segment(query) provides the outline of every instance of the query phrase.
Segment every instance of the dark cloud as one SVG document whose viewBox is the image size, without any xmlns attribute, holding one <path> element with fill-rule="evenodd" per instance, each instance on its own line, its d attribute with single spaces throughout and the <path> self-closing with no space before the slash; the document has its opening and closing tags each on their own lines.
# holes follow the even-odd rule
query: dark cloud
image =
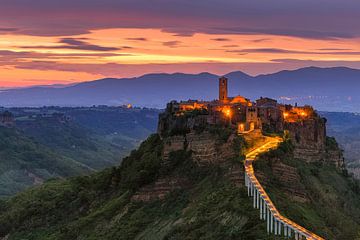
<svg viewBox="0 0 360 240">
<path fill-rule="evenodd" d="M 87 43 L 82 40 L 89 40 L 86 38 L 63 38 L 59 40 L 59 43 L 62 43 L 75 46 L 79 46 L 88 45 Z"/>
<path fill-rule="evenodd" d="M 324 39 L 350 38 L 360 36 L 360 0 L 319 0 L 315 1 L 311 0 L 292 1 L 286 0 L 267 1 L 259 0 L 246 1 L 230 0 L 189 1 L 179 0 L 168 1 L 164 0 L 156 0 L 152 1 L 144 0 L 65 0 L 59 1 L 37 0 L 28 5 L 28 0 L 2 0 L 0 11 L 0 22 L 5 22 L 7 27 L 22 29 L 16 32 L 33 35 L 50 36 L 67 36 L 87 33 L 91 30 L 110 28 L 156 28 L 173 33 L 178 36 L 188 36 L 197 33 L 207 33 L 214 34 L 218 33 L 235 34 L 272 34 L 305 38 Z"/>
<path fill-rule="evenodd" d="M 222 42 L 227 41 L 231 41 L 231 39 L 227 38 L 214 38 L 210 40 Z"/>
<path fill-rule="evenodd" d="M 332 32 L 328 32 L 308 30 L 301 30 L 286 28 L 282 29 L 268 28 L 251 28 L 231 27 L 223 27 L 221 28 L 217 28 L 210 32 L 212 33 L 235 34 L 266 34 L 284 36 L 292 36 L 296 37 L 313 39 L 336 40 L 342 38 L 354 38 L 356 35 L 352 33 Z"/>
<path fill-rule="evenodd" d="M 225 45 L 221 47 L 228 48 L 235 48 L 240 46 L 238 45 Z"/>
<path fill-rule="evenodd" d="M 344 51 L 351 50 L 353 49 L 345 48 L 319 48 L 321 49 L 317 49 L 315 50 L 326 51 Z"/>
<path fill-rule="evenodd" d="M 255 39 L 251 41 L 257 43 L 262 42 L 268 41 L 271 39 L 269 38 L 261 38 L 259 39 Z"/>
<path fill-rule="evenodd" d="M 117 77 L 122 77 L 137 76 L 148 73 L 160 72 L 165 73 L 181 72 L 188 73 L 197 73 L 205 71 L 221 75 L 228 73 L 228 72 L 240 70 L 252 75 L 256 75 L 260 73 L 272 73 L 286 69 L 290 70 L 310 66 L 328 67 L 345 66 L 360 69 L 360 61 L 319 61 L 292 59 L 274 59 L 270 62 L 255 62 L 227 63 L 212 62 L 204 63 L 184 63 L 162 64 L 120 64 L 116 63 L 96 64 L 86 64 L 80 63 L 74 64 L 51 61 L 42 61 L 20 62 L 13 64 L 13 66 L 19 69 L 44 70 L 45 71 L 52 70 L 70 72 L 82 72 L 99 75 Z M 161 72 L 157 70 L 161 68 Z"/>
<path fill-rule="evenodd" d="M 307 60 L 292 58 L 284 58 L 280 59 L 273 59 L 270 61 L 274 63 L 287 64 L 291 64 L 295 66 L 302 67 L 314 66 L 323 67 L 331 67 L 346 66 L 352 68 L 360 69 L 360 61 L 334 60 Z"/>
<path fill-rule="evenodd" d="M 329 55 L 360 55 L 360 51 L 304 51 L 294 50 L 275 48 L 253 48 L 249 49 L 232 50 L 228 50 L 225 52 L 237 53 L 241 54 L 254 53 L 262 53 L 281 54 L 310 54 Z"/>
<path fill-rule="evenodd" d="M 19 30 L 20 29 L 14 28 L 4 28 L 0 27 L 0 32 L 15 32 Z"/>
<path fill-rule="evenodd" d="M 173 35 L 173 36 L 180 37 L 191 37 L 196 33 L 192 32 L 192 33 L 185 32 L 181 33 L 178 33 Z"/>
<path fill-rule="evenodd" d="M 43 61 L 43 59 L 47 60 L 68 59 L 74 59 L 86 57 L 103 57 L 126 56 L 132 56 L 132 54 L 107 53 L 43 53 L 28 51 L 19 51 L 1 50 L 0 48 L 0 65 L 2 66 L 9 65 L 13 65 L 25 61 L 23 60 L 32 59 L 38 59 Z"/>
<path fill-rule="evenodd" d="M 173 48 L 178 47 L 179 47 L 179 44 L 183 43 L 180 41 L 168 41 L 166 42 L 161 43 L 165 46 Z"/>
<path fill-rule="evenodd" d="M 126 40 L 137 41 L 148 41 L 148 39 L 143 37 L 137 37 L 135 38 L 126 38 Z"/>
<path fill-rule="evenodd" d="M 251 49 L 230 50 L 227 50 L 227 52 L 238 53 L 242 54 L 247 53 L 283 53 L 292 53 L 303 54 L 307 54 L 310 52 L 303 51 L 291 50 L 275 48 L 253 48 Z"/>
<path fill-rule="evenodd" d="M 76 50 L 97 51 L 104 51 L 102 52 L 110 51 L 114 51 L 121 50 L 121 48 L 113 47 L 107 47 L 91 44 L 85 41 L 84 40 L 83 42 L 84 38 L 63 38 L 59 40 L 59 43 L 65 44 L 66 45 L 50 46 L 23 46 L 20 48 L 27 49 L 72 49 Z"/>
</svg>

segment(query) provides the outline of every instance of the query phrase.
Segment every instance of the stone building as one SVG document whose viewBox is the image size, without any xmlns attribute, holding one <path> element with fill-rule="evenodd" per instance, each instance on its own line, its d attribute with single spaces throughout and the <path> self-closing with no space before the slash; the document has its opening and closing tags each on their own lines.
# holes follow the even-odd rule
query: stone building
<svg viewBox="0 0 360 240">
<path fill-rule="evenodd" d="M 228 79 L 224 77 L 221 77 L 219 80 L 219 101 L 223 102 L 224 103 L 228 102 Z"/>
<path fill-rule="evenodd" d="M 201 122 L 206 121 L 207 124 L 219 125 L 218 124 L 231 126 L 237 129 L 239 133 L 247 133 L 257 129 L 267 132 L 281 132 L 285 129 L 285 125 L 288 126 L 292 123 L 300 123 L 314 118 L 316 114 L 312 107 L 308 106 L 301 107 L 288 105 L 279 104 L 275 99 L 261 97 L 254 102 L 240 95 L 233 97 L 228 97 L 228 79 L 222 76 L 219 80 L 219 94 L 218 99 L 211 101 L 204 101 L 192 100 L 177 102 L 178 101 L 173 101 L 168 104 L 166 112 L 179 117 L 182 116 L 189 116 L 189 114 L 199 117 L 201 115 Z"/>
</svg>

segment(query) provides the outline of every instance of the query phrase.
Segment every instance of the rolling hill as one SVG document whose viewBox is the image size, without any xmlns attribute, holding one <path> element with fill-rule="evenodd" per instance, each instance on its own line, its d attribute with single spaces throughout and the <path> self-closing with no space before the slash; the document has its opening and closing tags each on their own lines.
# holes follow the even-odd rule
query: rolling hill
<svg viewBox="0 0 360 240">
<path fill-rule="evenodd" d="M 8 128 L 0 127 L 0 197 L 10 196 L 31 186 L 39 184 L 51 178 L 62 178 L 87 174 L 119 164 L 122 158 L 139 145 L 141 141 L 156 130 L 156 122 L 159 111 L 148 109 L 134 109 L 101 107 L 83 108 L 67 108 L 50 107 L 46 108 L 24 108 L 8 109 L 15 114 L 15 128 Z"/>
<path fill-rule="evenodd" d="M 47 87 L 37 87 L 21 89 L 3 90 L 0 94 L 0 104 L 4 106 L 41 106 L 45 105 L 74 106 L 89 106 L 102 104 L 107 105 L 118 105 L 130 103 L 137 106 L 164 108 L 166 101 L 185 99 L 202 99 L 211 100 L 217 97 L 217 76 L 210 73 L 191 74 L 175 73 L 173 74 L 149 74 L 135 78 L 126 78 L 120 79 L 110 78 L 87 82 L 61 88 Z M 334 111 L 351 111 L 356 112 L 360 111 L 360 98 L 357 93 L 357 89 L 360 89 L 360 70 L 341 67 L 327 68 L 309 67 L 291 71 L 282 71 L 278 73 L 254 76 L 250 76 L 240 71 L 226 74 L 230 81 L 230 94 L 235 95 L 239 94 L 253 99 L 263 96 L 273 97 L 287 103 L 310 104 L 321 110 Z"/>
<path fill-rule="evenodd" d="M 125 159 L 120 166 L 107 169 L 95 174 L 63 180 L 49 181 L 43 185 L 25 191 L 6 201 L 0 201 L 0 236 L 10 240 L 25 239 L 33 240 L 56 239 L 175 239 L 275 239 L 266 233 L 266 221 L 259 220 L 259 212 L 252 208 L 252 200 L 247 194 L 243 179 L 242 162 L 228 157 L 225 161 L 222 156 L 213 163 L 200 166 L 194 162 L 194 153 L 181 150 L 171 152 L 165 164 L 161 154 L 168 138 L 163 140 L 157 135 L 152 135 Z M 285 143 L 280 148 L 265 154 L 255 167 L 262 177 L 267 190 L 276 204 L 286 216 L 328 239 L 358 239 L 360 227 L 360 189 L 359 184 L 338 169 L 331 165 L 315 163 L 307 163 L 293 158 L 291 143 Z M 219 148 L 225 148 L 235 153 L 244 146 L 239 142 L 233 146 L 225 143 L 231 139 L 215 133 L 205 141 L 215 141 Z M 304 197 L 300 198 L 294 197 L 294 193 Z M 278 166 L 283 166 L 283 170 L 279 172 Z M 284 171 L 288 171 L 292 174 L 286 175 Z"/>
</svg>

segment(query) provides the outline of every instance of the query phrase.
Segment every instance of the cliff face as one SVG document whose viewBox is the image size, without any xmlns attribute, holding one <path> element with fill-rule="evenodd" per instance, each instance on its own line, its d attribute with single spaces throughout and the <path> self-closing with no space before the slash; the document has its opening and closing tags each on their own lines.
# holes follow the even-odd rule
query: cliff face
<svg viewBox="0 0 360 240">
<path fill-rule="evenodd" d="M 320 162 L 329 163 L 334 165 L 340 168 L 344 168 L 344 161 L 341 150 L 336 146 L 335 148 L 331 148 L 331 146 L 328 146 L 328 139 L 326 135 L 326 119 L 315 116 L 313 119 L 305 120 L 300 122 L 288 123 L 285 124 L 285 129 L 289 132 L 289 136 L 295 148 L 294 151 L 294 158 L 300 160 L 310 163 L 311 162 Z"/>
<path fill-rule="evenodd" d="M 325 143 L 324 150 L 317 156 L 314 151 L 311 161 L 307 161 L 303 158 L 299 158 L 299 149 L 290 142 L 285 142 L 277 149 L 264 154 L 255 162 L 255 173 L 261 183 L 280 212 L 289 218 L 306 228 L 317 233 L 326 239 L 358 239 L 358 232 L 360 229 L 360 220 L 358 217 L 354 218 L 360 211 L 355 205 L 360 203 L 360 193 L 358 183 L 343 171 L 343 166 L 338 164 L 343 163 L 341 152 L 334 140 L 327 138 Z"/>
<path fill-rule="evenodd" d="M 267 169 L 267 171 L 263 171 L 264 166 L 258 167 L 256 175 L 261 183 L 266 187 L 270 187 L 272 179 L 277 179 L 278 187 L 281 191 L 283 195 L 284 193 L 288 198 L 298 202 L 304 203 L 305 202 L 309 202 L 309 197 L 307 194 L 305 187 L 301 182 L 301 178 L 297 169 L 294 167 L 282 162 L 280 158 L 274 158 L 270 159 L 261 159 L 267 161 L 271 161 Z"/>
<path fill-rule="evenodd" d="M 226 139 L 220 139 L 216 134 L 205 131 L 201 133 L 192 132 L 184 135 L 176 135 L 163 138 L 163 145 L 161 165 L 163 168 L 170 169 L 174 164 L 174 153 L 188 153 L 189 160 L 194 163 L 196 168 L 205 168 L 217 166 L 226 170 L 230 169 L 228 176 L 234 180 L 238 185 L 243 178 L 243 170 L 240 162 L 234 165 L 232 160 L 240 156 L 239 146 L 241 149 L 241 147 L 237 141 L 239 137 L 234 134 L 230 134 Z M 163 199 L 174 190 L 187 189 L 191 186 L 191 182 L 188 176 L 175 173 L 170 177 L 162 176 L 153 183 L 146 185 L 138 190 L 132 198 L 135 201 L 152 201 L 156 199 Z"/>
<path fill-rule="evenodd" d="M 168 158 L 168 156 L 171 151 L 186 150 L 191 152 L 192 159 L 200 166 L 204 166 L 210 164 L 218 164 L 220 165 L 226 163 L 229 159 L 234 158 L 239 155 L 239 152 L 235 152 L 234 145 L 234 140 L 236 137 L 233 133 L 225 140 L 227 141 L 222 142 L 213 134 L 207 131 L 200 133 L 191 132 L 183 136 L 174 136 L 168 137 L 164 139 L 164 147 L 163 154 L 165 163 Z"/>
<path fill-rule="evenodd" d="M 121 165 L 92 175 L 60 181 L 50 181 L 39 187 L 22 193 L 6 202 L 0 201 L 0 236 L 9 239 L 57 239 L 61 240 L 76 239 L 174 239 L 274 239 L 266 233 L 266 223 L 260 220 L 258 211 L 253 209 L 251 201 L 244 186 L 243 152 L 264 143 L 266 137 L 259 132 L 253 132 L 245 136 L 238 136 L 232 128 L 213 126 L 204 126 L 199 123 L 196 116 L 193 120 L 184 118 L 180 122 L 167 119 L 160 123 L 160 135 L 152 135 L 136 150 L 123 160 Z M 329 239 L 357 239 L 360 228 L 360 187 L 345 176 L 334 165 L 316 161 L 306 161 L 294 158 L 294 151 L 299 151 L 290 144 L 273 151 L 255 161 L 255 172 L 279 210 L 291 219 Z M 318 148 L 323 148 L 322 154 L 328 154 L 329 158 L 339 152 L 335 141 L 326 138 L 324 143 L 317 143 Z M 301 139 L 298 146 L 310 148 L 311 142 L 315 142 L 315 136 L 303 137 L 313 128 L 306 126 L 303 130 L 299 130 Z"/>
</svg>

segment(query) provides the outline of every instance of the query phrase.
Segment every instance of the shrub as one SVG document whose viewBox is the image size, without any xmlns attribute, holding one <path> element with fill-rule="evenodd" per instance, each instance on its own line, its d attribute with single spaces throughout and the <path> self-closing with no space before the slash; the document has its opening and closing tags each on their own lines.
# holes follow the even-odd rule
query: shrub
<svg viewBox="0 0 360 240">
<path fill-rule="evenodd" d="M 209 126 L 209 132 L 214 135 L 222 142 L 227 142 L 227 141 L 232 133 L 233 133 L 233 129 L 229 128 L 231 127 L 226 127 L 218 125 L 213 125 Z"/>
</svg>

